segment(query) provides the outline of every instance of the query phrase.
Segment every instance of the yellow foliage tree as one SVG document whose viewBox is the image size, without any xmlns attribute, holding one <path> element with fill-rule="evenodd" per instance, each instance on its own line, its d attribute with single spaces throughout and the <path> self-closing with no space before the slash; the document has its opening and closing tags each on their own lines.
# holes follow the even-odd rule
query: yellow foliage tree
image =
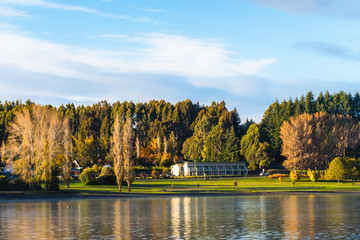
<svg viewBox="0 0 360 240">
<path fill-rule="evenodd" d="M 145 147 L 146 148 L 141 147 L 140 152 L 140 157 L 147 160 L 148 161 L 154 165 L 158 165 L 161 159 L 162 154 L 158 152 L 158 148 L 157 139 L 155 138 L 153 138 L 149 144 L 149 145 Z"/>
<path fill-rule="evenodd" d="M 299 173 L 298 174 L 296 170 L 293 170 L 290 172 L 290 176 L 293 187 L 294 186 L 296 182 L 300 180 L 301 179 L 301 175 Z"/>
<path fill-rule="evenodd" d="M 310 169 L 308 169 L 307 172 L 307 174 L 312 182 L 316 182 L 318 180 L 319 176 L 319 174 L 314 171 L 313 171 Z"/>
</svg>

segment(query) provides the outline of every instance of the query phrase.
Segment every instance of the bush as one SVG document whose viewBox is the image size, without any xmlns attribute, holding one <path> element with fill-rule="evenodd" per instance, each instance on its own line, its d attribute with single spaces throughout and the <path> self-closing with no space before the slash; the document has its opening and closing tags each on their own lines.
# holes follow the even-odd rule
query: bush
<svg viewBox="0 0 360 240">
<path fill-rule="evenodd" d="M 307 172 L 307 173 L 309 177 L 312 182 L 316 182 L 319 178 L 320 177 L 319 173 L 315 173 L 317 172 L 310 170 L 312 169 L 308 169 Z"/>
<path fill-rule="evenodd" d="M 238 188 L 238 182 L 237 181 L 233 181 L 233 183 L 236 191 Z"/>
<path fill-rule="evenodd" d="M 295 183 L 301 179 L 301 174 L 297 173 L 297 172 L 296 170 L 292 170 L 290 173 L 290 176 L 293 187 L 295 184 Z"/>
<path fill-rule="evenodd" d="M 9 190 L 21 191 L 28 190 L 29 190 L 29 184 L 25 183 L 21 178 L 14 178 L 16 179 L 11 179 L 9 182 Z"/>
<path fill-rule="evenodd" d="M 96 178 L 97 174 L 95 170 L 91 168 L 87 168 L 81 173 L 79 178 L 81 182 L 82 182 L 86 185 L 92 185 L 96 184 Z"/>
<path fill-rule="evenodd" d="M 347 158 L 345 159 L 346 169 L 346 178 L 348 178 L 352 180 L 352 184 L 354 184 L 354 181 L 358 179 L 359 179 L 360 159 L 351 158 Z"/>
<path fill-rule="evenodd" d="M 95 172 L 97 177 L 98 176 L 102 173 L 101 172 L 103 167 L 99 166 L 101 165 L 94 164 L 92 167 L 92 168 Z"/>
<path fill-rule="evenodd" d="M 105 176 L 114 175 L 113 170 L 111 168 L 107 167 L 102 167 L 101 172 L 99 176 L 99 177 L 101 176 Z"/>
<path fill-rule="evenodd" d="M 288 174 L 271 174 L 273 175 L 269 175 L 268 178 L 270 179 L 275 178 L 279 178 L 279 177 L 283 178 L 288 177 Z"/>
<path fill-rule="evenodd" d="M 100 176 L 96 178 L 94 185 L 117 185 L 116 176 L 114 175 L 100 175 Z"/>
<path fill-rule="evenodd" d="M 0 191 L 3 191 L 8 190 L 9 186 L 9 179 L 7 178 L 5 177 L 7 176 L 1 175 L 0 176 Z"/>
<path fill-rule="evenodd" d="M 160 176 L 159 172 L 158 171 L 154 169 L 151 173 L 151 175 L 153 178 L 154 179 L 161 177 Z"/>
</svg>

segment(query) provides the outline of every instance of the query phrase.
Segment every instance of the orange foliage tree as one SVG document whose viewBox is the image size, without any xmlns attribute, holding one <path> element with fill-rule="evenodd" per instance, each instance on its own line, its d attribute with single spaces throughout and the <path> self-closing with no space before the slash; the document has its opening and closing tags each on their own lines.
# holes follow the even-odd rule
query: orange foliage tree
<svg viewBox="0 0 360 240">
<path fill-rule="evenodd" d="M 351 117 L 342 115 L 332 115 L 322 112 L 318 113 L 312 114 L 302 114 L 296 117 L 292 117 L 289 121 L 283 123 L 280 130 L 280 135 L 283 142 L 282 151 L 282 155 L 287 158 L 283 164 L 287 169 L 304 169 L 311 168 L 326 169 L 331 161 L 336 157 L 344 155 L 346 148 L 356 145 L 359 141 L 359 126 Z"/>
</svg>

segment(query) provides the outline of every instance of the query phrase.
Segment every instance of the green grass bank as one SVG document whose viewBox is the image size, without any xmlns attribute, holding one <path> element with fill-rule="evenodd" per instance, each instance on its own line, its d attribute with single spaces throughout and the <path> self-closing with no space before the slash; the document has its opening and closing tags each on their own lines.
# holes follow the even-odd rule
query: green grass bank
<svg viewBox="0 0 360 240">
<path fill-rule="evenodd" d="M 211 195 L 213 196 L 265 194 L 302 194 L 325 193 L 360 193 L 360 181 L 356 181 L 354 185 L 349 181 L 344 181 L 339 184 L 335 181 L 327 181 L 321 178 L 318 182 L 312 182 L 308 179 L 303 179 L 292 186 L 290 178 L 284 178 L 282 182 L 277 179 L 269 179 L 265 177 L 238 177 L 240 178 L 206 179 L 201 178 L 167 179 L 137 180 L 133 182 L 132 191 L 128 194 L 126 184 L 123 185 L 123 191 L 119 194 L 117 185 L 85 185 L 79 181 L 72 181 L 69 188 L 61 184 L 61 192 L 53 192 L 41 191 L 34 192 L 30 191 L 16 192 L 0 192 L 0 199 L 12 198 L 19 199 L 33 198 L 37 199 L 56 198 L 88 198 L 117 197 L 155 197 L 178 196 L 206 196 Z M 237 181 L 237 186 L 233 183 Z"/>
<path fill-rule="evenodd" d="M 357 182 L 353 185 L 351 181 L 344 181 L 339 184 L 335 181 L 326 181 L 325 179 L 321 179 L 317 182 L 312 182 L 308 179 L 301 180 L 292 186 L 290 178 L 284 178 L 282 182 L 277 179 L 269 179 L 265 177 L 242 177 L 240 178 L 225 178 L 221 179 L 199 178 L 169 179 L 135 180 L 133 184 L 131 192 L 135 194 L 165 194 L 204 193 L 248 193 L 271 192 L 294 192 L 298 191 L 305 192 L 307 191 L 312 192 L 316 191 L 321 192 L 347 192 L 345 191 L 354 192 L 360 191 L 360 182 Z M 69 189 L 62 185 L 61 190 L 65 192 L 81 194 L 102 193 L 118 193 L 118 187 L 115 185 L 84 185 L 80 182 L 72 182 Z M 127 192 L 127 186 L 123 184 L 123 192 Z M 237 181 L 237 186 L 233 183 Z"/>
</svg>

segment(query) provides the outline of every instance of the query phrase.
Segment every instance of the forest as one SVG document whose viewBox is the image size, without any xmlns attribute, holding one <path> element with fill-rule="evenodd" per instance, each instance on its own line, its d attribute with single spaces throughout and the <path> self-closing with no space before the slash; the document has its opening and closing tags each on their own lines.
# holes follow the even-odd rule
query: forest
<svg viewBox="0 0 360 240">
<path fill-rule="evenodd" d="M 260 123 L 256 123 L 252 120 L 242 121 L 236 109 L 228 110 L 224 101 L 206 106 L 187 100 L 172 104 L 163 100 L 153 100 L 145 103 L 121 102 L 110 103 L 102 101 L 90 106 L 68 104 L 55 107 L 48 105 L 42 107 L 56 111 L 61 118 L 66 118 L 69 126 L 72 144 L 73 158 L 77 160 L 82 167 L 91 166 L 96 163 L 107 164 L 113 164 L 115 155 L 110 152 L 115 120 L 117 118 L 122 128 L 128 118 L 133 120 L 134 142 L 137 155 L 135 165 L 152 166 L 169 166 L 174 163 L 186 160 L 211 161 L 247 161 L 250 168 L 255 169 L 267 166 L 285 166 L 291 168 L 297 166 L 284 162 L 290 149 L 284 149 L 283 140 L 285 136 L 281 129 L 285 122 L 290 122 L 294 127 L 294 119 L 303 114 L 313 115 L 320 112 L 329 116 L 342 116 L 346 119 L 350 119 L 355 127 L 360 119 L 360 96 L 358 92 L 353 95 L 344 92 L 319 94 L 316 98 L 311 91 L 299 98 L 284 100 L 280 103 L 278 99 L 267 108 Z M 9 141 L 12 130 L 10 126 L 14 121 L 17 112 L 24 109 L 28 109 L 37 104 L 28 100 L 24 103 L 20 101 L 6 101 L 0 103 L 0 142 L 3 149 Z M 341 153 L 336 152 L 334 157 L 343 156 L 358 157 L 358 136 L 348 139 Z M 6 160 L 6 155 L 2 153 L 2 160 Z M 328 122 L 331 117 L 326 117 Z M 333 130 L 328 129 L 328 134 Z"/>
</svg>

